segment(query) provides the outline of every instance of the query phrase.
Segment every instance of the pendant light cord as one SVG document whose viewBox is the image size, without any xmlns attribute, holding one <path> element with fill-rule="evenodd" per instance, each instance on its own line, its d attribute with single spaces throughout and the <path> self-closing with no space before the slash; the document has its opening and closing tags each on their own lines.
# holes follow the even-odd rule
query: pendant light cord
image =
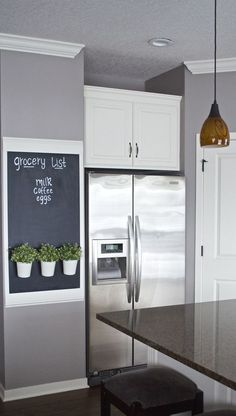
<svg viewBox="0 0 236 416">
<path fill-rule="evenodd" d="M 214 22 L 214 102 L 216 102 L 216 51 L 217 47 L 216 42 L 217 41 L 216 34 L 216 27 L 217 13 L 216 15 L 217 9 L 217 0 L 215 0 L 215 5 Z"/>
</svg>

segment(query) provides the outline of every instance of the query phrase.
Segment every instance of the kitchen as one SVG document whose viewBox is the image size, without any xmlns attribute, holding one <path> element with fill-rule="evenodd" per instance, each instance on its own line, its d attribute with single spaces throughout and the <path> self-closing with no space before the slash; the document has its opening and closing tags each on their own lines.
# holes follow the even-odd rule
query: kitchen
<svg viewBox="0 0 236 416">
<path fill-rule="evenodd" d="M 57 57 L 19 52 L 1 51 L 1 135 L 8 137 L 20 137 L 71 140 L 84 140 L 84 109 L 83 105 L 84 95 L 83 87 L 90 82 L 87 74 L 84 82 L 84 49 L 74 60 Z M 85 302 L 71 302 L 12 308 L 1 308 L 2 335 L 1 340 L 1 378 L 6 390 L 13 391 L 26 387 L 57 383 L 64 381 L 77 380 L 77 385 L 85 383 Z M 184 108 L 182 124 L 180 164 L 186 178 L 186 277 L 186 301 L 194 301 L 195 235 L 195 151 L 196 135 L 208 113 L 212 100 L 212 74 L 193 75 L 183 66 L 179 66 L 182 60 L 176 67 L 147 83 L 149 91 L 154 90 L 156 84 L 157 92 L 184 96 Z M 236 76 L 234 72 L 219 73 L 217 78 L 218 98 L 222 115 L 227 122 L 231 131 L 236 131 L 234 105 L 235 97 L 234 88 Z M 113 75 L 114 80 L 107 75 L 106 81 L 100 72 L 100 83 L 96 78 L 93 84 L 108 87 L 119 87 L 123 89 L 145 89 L 132 75 L 128 80 Z M 212 50 L 209 44 L 208 55 L 202 57 L 199 53 L 196 59 L 212 58 Z M 209 4 L 208 17 L 212 19 L 212 10 Z M 153 74 L 145 79 L 156 77 L 157 73 L 155 68 Z M 224 58 L 224 54 L 219 46 L 219 56 Z M 45 355 L 45 348 L 53 353 Z M 219 39 L 223 28 L 219 29 Z M 29 340 L 29 344 L 25 345 L 25 339 Z M 42 329 L 38 335 L 38 327 Z M 12 28 L 8 33 L 14 33 Z M 42 32 L 38 37 L 44 37 Z M 77 42 L 83 42 L 82 38 Z M 68 388 L 72 385 L 68 382 Z"/>
</svg>

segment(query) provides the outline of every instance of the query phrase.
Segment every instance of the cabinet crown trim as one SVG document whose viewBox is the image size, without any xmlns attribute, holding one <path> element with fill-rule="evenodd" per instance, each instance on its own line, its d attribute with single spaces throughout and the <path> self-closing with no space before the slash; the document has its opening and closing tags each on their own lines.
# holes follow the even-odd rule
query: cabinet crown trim
<svg viewBox="0 0 236 416">
<path fill-rule="evenodd" d="M 85 85 L 87 86 L 84 86 L 84 96 L 88 98 L 93 97 L 93 98 L 102 97 L 106 98 L 107 97 L 111 98 L 111 94 L 114 97 L 118 98 L 129 99 L 133 97 L 134 99 L 141 98 L 139 99 L 146 98 L 159 98 L 162 100 L 170 100 L 174 102 L 180 102 L 182 98 L 181 96 L 165 94 L 148 92 L 142 91 L 127 90 L 112 88 L 103 87 L 89 86 Z"/>
</svg>

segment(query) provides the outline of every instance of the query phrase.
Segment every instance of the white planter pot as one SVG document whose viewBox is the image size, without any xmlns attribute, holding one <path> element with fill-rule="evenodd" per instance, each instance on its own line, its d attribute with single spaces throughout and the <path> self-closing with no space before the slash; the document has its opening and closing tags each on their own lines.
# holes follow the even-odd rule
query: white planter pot
<svg viewBox="0 0 236 416">
<path fill-rule="evenodd" d="M 17 262 L 17 273 L 18 277 L 23 278 L 29 278 L 31 273 L 32 265 L 32 263 L 27 263 Z"/>
<path fill-rule="evenodd" d="M 56 261 L 49 262 L 45 262 L 41 261 L 41 272 L 42 276 L 47 277 L 52 277 L 54 274 L 55 269 Z"/>
<path fill-rule="evenodd" d="M 75 275 L 77 266 L 78 260 L 63 260 L 63 273 L 66 275 Z"/>
</svg>

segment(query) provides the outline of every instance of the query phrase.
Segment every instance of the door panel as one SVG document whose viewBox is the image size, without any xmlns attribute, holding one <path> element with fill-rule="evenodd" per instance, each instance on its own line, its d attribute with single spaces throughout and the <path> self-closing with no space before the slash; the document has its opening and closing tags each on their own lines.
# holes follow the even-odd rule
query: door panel
<svg viewBox="0 0 236 416">
<path fill-rule="evenodd" d="M 236 234 L 234 230 L 236 229 L 236 194 L 233 189 L 233 181 L 236 175 L 236 143 L 231 140 L 230 147 L 218 149 L 204 149 L 204 159 L 206 160 L 203 179 L 204 180 L 203 191 L 203 209 L 204 213 L 203 228 L 203 242 L 204 250 L 202 262 L 203 267 L 202 270 L 203 275 L 202 282 L 202 301 L 221 300 L 225 299 L 236 298 L 236 278 L 235 274 L 236 264 Z"/>
<path fill-rule="evenodd" d="M 135 216 L 139 217 L 141 236 L 141 245 L 142 257 L 140 294 L 139 301 L 135 303 L 135 308 L 153 307 L 173 304 L 184 303 L 185 299 L 185 187 L 184 178 L 169 176 L 140 176 L 136 175 L 134 181 L 134 196 Z M 137 344 L 135 347 L 136 351 L 135 364 L 140 364 L 145 357 L 144 346 Z"/>
<path fill-rule="evenodd" d="M 179 103 L 174 103 L 168 104 L 158 102 L 155 98 L 148 103 L 134 103 L 134 117 L 133 126 L 134 124 L 133 146 L 135 150 L 133 161 L 133 166 L 145 169 L 158 169 L 179 170 Z"/>
<path fill-rule="evenodd" d="M 85 158 L 85 162 L 87 166 L 110 166 L 111 168 L 118 167 L 132 167 L 132 160 L 129 143 L 131 144 L 132 140 L 132 103 L 115 100 L 110 100 L 106 99 L 86 97 L 85 102 L 86 149 Z"/>
<path fill-rule="evenodd" d="M 127 309 L 131 309 L 131 303 L 128 303 L 127 296 L 127 286 L 126 281 L 112 282 L 108 280 L 95 284 L 96 279 L 93 275 L 92 261 L 94 245 L 92 240 L 101 240 L 110 244 L 113 240 L 121 239 L 125 240 L 128 239 L 128 215 L 132 215 L 132 177 L 129 175 L 116 175 L 90 174 L 89 181 L 89 295 L 89 371 L 91 372 L 132 365 L 132 339 L 96 319 L 96 313 L 108 311 Z M 103 274 L 107 276 L 109 273 L 109 267 Z M 113 253 L 111 265 L 115 259 Z M 119 257 L 117 263 L 119 263 Z"/>
</svg>

